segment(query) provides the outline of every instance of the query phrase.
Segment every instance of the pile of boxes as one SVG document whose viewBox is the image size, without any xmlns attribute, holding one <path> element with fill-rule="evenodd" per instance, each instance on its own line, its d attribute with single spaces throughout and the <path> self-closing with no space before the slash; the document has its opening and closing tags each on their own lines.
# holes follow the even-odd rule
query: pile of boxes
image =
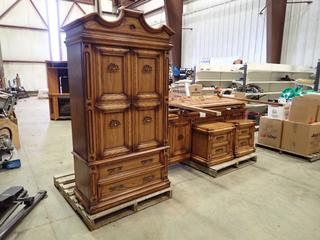
<svg viewBox="0 0 320 240">
<path fill-rule="evenodd" d="M 268 117 L 262 117 L 260 120 L 260 126 L 259 130 L 258 143 L 273 148 L 275 148 L 305 156 L 307 156 L 316 153 L 320 153 L 320 94 L 312 94 L 294 98 L 291 104 L 290 110 L 285 108 L 288 106 L 278 107 L 270 107 Z M 273 108 L 280 108 L 276 110 Z"/>
</svg>

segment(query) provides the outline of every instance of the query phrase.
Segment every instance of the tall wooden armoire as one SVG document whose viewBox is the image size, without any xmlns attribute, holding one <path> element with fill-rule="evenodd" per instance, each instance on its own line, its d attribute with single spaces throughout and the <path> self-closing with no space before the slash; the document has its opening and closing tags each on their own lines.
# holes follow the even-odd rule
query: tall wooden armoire
<svg viewBox="0 0 320 240">
<path fill-rule="evenodd" d="M 167 176 L 168 154 L 167 112 L 168 108 L 168 52 L 171 47 L 170 40 L 173 31 L 165 25 L 155 30 L 146 23 L 142 12 L 125 9 L 121 11 L 118 21 L 107 22 L 94 12 L 65 26 L 69 73 L 72 125 L 74 165 L 76 182 L 76 195 L 89 213 L 95 213 L 169 187 L 170 183 Z"/>
</svg>

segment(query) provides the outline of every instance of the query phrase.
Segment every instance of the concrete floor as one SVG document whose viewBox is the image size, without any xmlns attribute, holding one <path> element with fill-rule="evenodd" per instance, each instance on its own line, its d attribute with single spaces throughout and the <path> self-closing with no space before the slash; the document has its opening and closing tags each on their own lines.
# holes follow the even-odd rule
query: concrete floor
<svg viewBox="0 0 320 240">
<path fill-rule="evenodd" d="M 215 179 L 202 173 L 180 165 L 175 166 L 169 170 L 169 175 L 173 188 L 173 198 L 169 200 L 108 225 L 90 233 L 84 224 L 58 192 L 53 185 L 52 177 L 58 174 L 69 173 L 73 171 L 70 121 L 49 121 L 48 100 L 39 100 L 35 98 L 19 101 L 16 111 L 18 116 L 22 148 L 19 152 L 22 160 L 22 168 L 0 173 L 0 191 L 12 185 L 23 185 L 32 195 L 41 189 L 47 190 L 49 197 L 41 202 L 7 239 L 44 239 L 48 240 L 55 239 L 69 240 L 74 239 L 153 239 L 215 239 L 220 240 L 229 239 L 258 240 L 265 239 L 316 240 L 320 239 L 320 161 L 312 163 L 306 162 L 293 157 L 258 148 L 258 162 L 254 165 L 246 167 Z"/>
</svg>

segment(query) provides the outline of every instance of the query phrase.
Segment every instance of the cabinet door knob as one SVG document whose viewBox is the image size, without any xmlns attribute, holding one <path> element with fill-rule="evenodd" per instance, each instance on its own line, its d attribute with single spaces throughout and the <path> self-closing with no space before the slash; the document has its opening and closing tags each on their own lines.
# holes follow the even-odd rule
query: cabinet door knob
<svg viewBox="0 0 320 240">
<path fill-rule="evenodd" d="M 115 73 L 115 72 L 119 71 L 119 66 L 118 65 L 114 63 L 110 63 L 107 68 L 109 72 Z"/>
<path fill-rule="evenodd" d="M 119 126 L 120 125 L 120 121 L 118 120 L 111 120 L 109 124 L 110 129 L 111 128 L 115 128 Z"/>
<path fill-rule="evenodd" d="M 145 117 L 144 117 L 143 121 L 145 124 L 153 122 L 152 121 L 152 117 L 147 116 Z"/>
<path fill-rule="evenodd" d="M 152 71 L 152 67 L 149 65 L 147 64 L 143 66 L 143 72 L 146 73 L 151 73 Z"/>
</svg>

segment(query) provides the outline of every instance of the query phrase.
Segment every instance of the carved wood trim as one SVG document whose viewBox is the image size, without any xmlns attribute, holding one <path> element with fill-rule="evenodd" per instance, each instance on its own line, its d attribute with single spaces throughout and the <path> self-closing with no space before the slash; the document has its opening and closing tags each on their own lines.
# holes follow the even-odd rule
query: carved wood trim
<svg viewBox="0 0 320 240">
<path fill-rule="evenodd" d="M 93 20 L 97 22 L 107 29 L 114 28 L 119 26 L 125 22 L 127 17 L 137 18 L 142 27 L 145 31 L 150 33 L 153 34 L 157 34 L 166 33 L 168 37 L 173 36 L 174 32 L 171 28 L 165 25 L 162 25 L 162 26 L 158 28 L 154 28 L 149 25 L 148 24 L 144 16 L 143 12 L 131 10 L 129 9 L 122 9 L 120 13 L 119 18 L 115 21 L 107 21 L 100 16 L 96 13 L 91 13 L 68 24 L 63 27 L 64 30 L 67 31 L 75 27 L 91 20 Z"/>
<path fill-rule="evenodd" d="M 91 193 L 90 202 L 97 202 L 98 200 L 98 193 L 97 189 L 98 175 L 97 167 L 95 166 L 91 166 L 93 167 L 90 167 L 89 173 L 91 180 Z"/>
<path fill-rule="evenodd" d="M 118 120 L 111 120 L 109 124 L 109 128 L 116 128 L 120 125 L 120 121 Z"/>
<path fill-rule="evenodd" d="M 123 112 L 124 111 L 130 107 L 130 102 L 128 96 L 127 96 L 124 94 L 104 94 L 97 100 L 96 107 L 101 111 L 105 113 L 119 112 Z"/>
<path fill-rule="evenodd" d="M 107 68 L 108 72 L 115 73 L 119 71 L 120 69 L 118 65 L 113 63 L 110 63 Z"/>
<path fill-rule="evenodd" d="M 161 105 L 160 97 L 159 95 L 155 93 L 150 93 L 152 94 L 146 93 L 148 94 L 140 94 L 136 95 L 133 99 L 133 106 L 137 108 L 138 109 L 153 109 Z"/>
<path fill-rule="evenodd" d="M 143 72 L 146 73 L 151 73 L 152 71 L 152 66 L 151 66 L 147 64 L 143 66 Z"/>
<path fill-rule="evenodd" d="M 87 123 L 88 145 L 88 160 L 91 161 L 95 161 L 96 157 L 96 155 L 95 138 L 92 136 L 95 136 L 94 110 L 93 105 L 93 98 L 92 100 L 93 92 L 93 78 L 92 63 L 91 46 L 89 45 L 85 45 L 84 52 L 84 66 L 86 79 L 85 83 L 86 99 L 86 106 L 88 125 Z"/>
<path fill-rule="evenodd" d="M 103 157 L 108 157 L 115 156 L 121 154 L 129 153 L 132 150 L 126 146 L 119 146 L 121 147 L 117 147 L 105 149 L 103 153 Z"/>
</svg>

